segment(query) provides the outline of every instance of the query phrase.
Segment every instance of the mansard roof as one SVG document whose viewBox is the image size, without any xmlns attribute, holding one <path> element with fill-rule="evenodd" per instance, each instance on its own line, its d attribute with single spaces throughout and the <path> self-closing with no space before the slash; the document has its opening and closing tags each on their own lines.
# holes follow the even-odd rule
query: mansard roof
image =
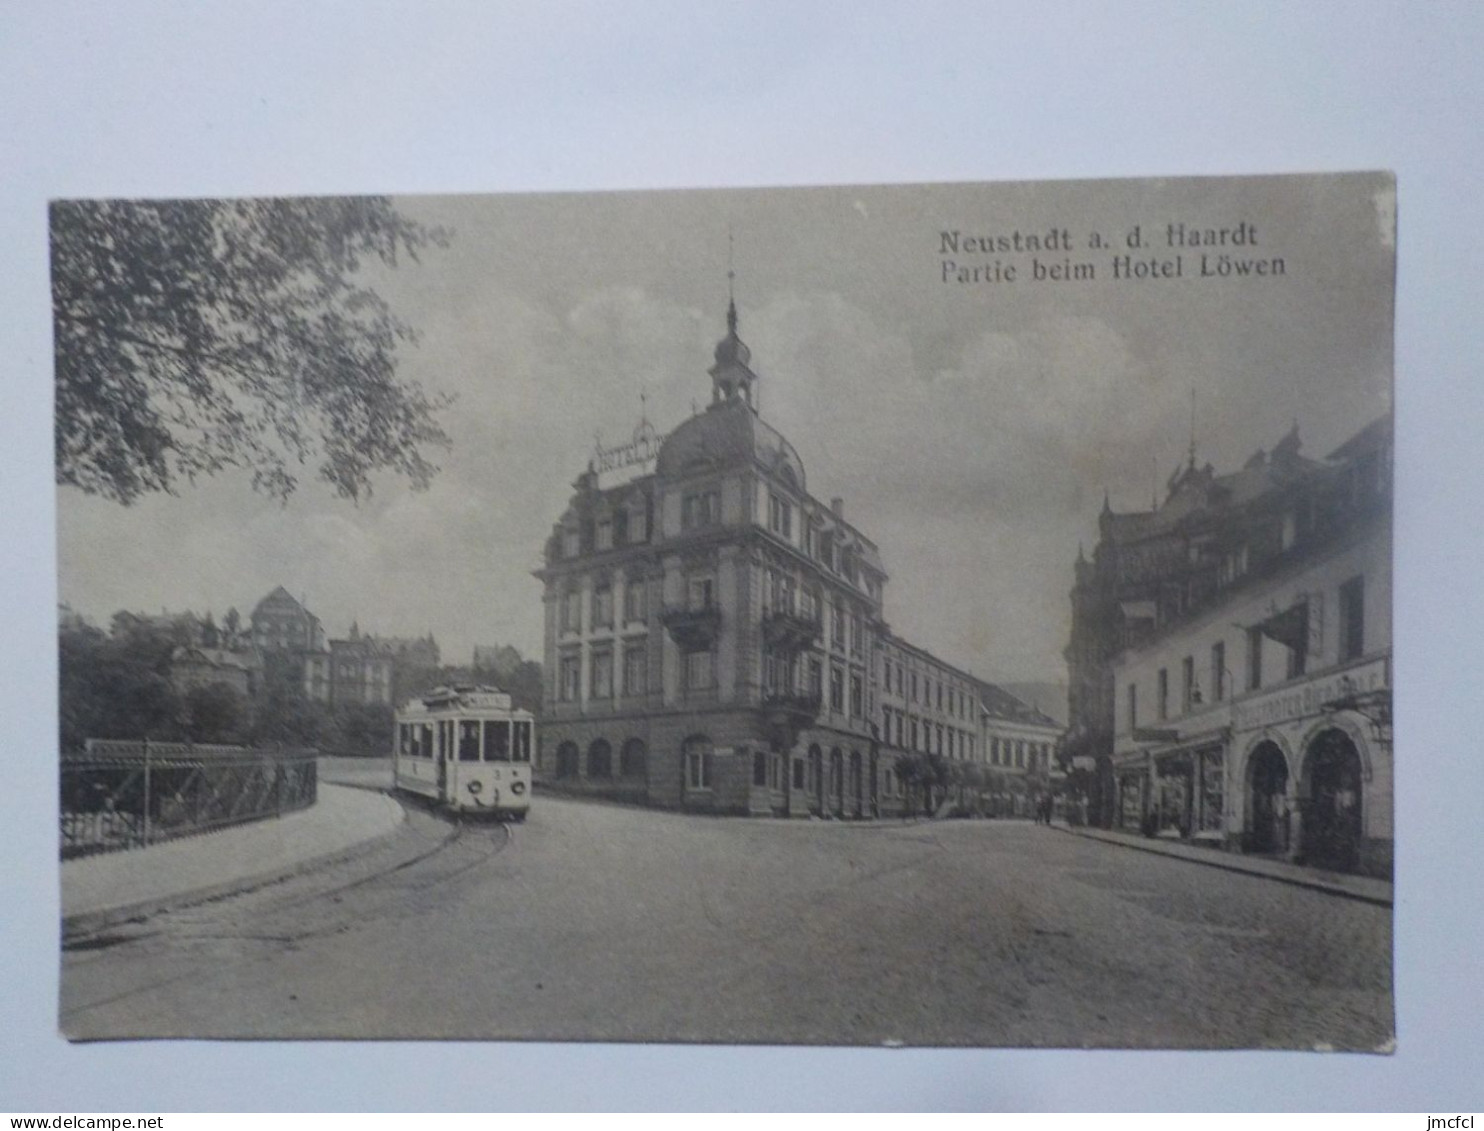
<svg viewBox="0 0 1484 1131">
<path fill-rule="evenodd" d="M 801 491 L 805 489 L 804 467 L 795 449 L 778 431 L 761 419 L 751 406 L 738 398 L 716 402 L 679 425 L 664 441 L 656 460 L 656 475 L 662 478 L 673 478 L 699 469 L 731 467 L 754 462 L 770 473 L 781 474 L 786 470 Z"/>
</svg>

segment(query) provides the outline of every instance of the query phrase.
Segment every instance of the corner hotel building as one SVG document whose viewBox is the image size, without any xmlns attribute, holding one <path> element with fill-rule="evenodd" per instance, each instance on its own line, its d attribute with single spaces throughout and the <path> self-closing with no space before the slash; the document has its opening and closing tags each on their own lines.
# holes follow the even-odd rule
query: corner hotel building
<svg viewBox="0 0 1484 1131">
<path fill-rule="evenodd" d="M 596 461 L 577 480 L 573 497 L 546 544 L 543 568 L 546 684 L 538 775 L 566 787 L 663 807 L 731 814 L 862 817 L 899 813 L 908 802 L 894 762 L 906 750 L 1001 767 L 1009 776 L 1051 770 L 1058 725 L 1014 697 L 892 635 L 884 616 L 885 571 L 878 546 L 846 519 L 841 498 L 824 504 L 808 492 L 804 467 L 794 447 L 758 414 L 750 351 L 739 337 L 734 303 L 711 367 L 712 402 L 661 440 L 644 421 L 629 450 L 654 457 L 653 470 L 622 484 L 602 486 Z"/>
</svg>

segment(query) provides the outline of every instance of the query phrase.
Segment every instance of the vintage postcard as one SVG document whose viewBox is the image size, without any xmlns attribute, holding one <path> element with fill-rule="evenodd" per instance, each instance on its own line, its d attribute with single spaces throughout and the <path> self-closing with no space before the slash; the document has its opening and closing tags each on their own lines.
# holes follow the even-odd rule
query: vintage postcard
<svg viewBox="0 0 1484 1131">
<path fill-rule="evenodd" d="M 59 532 L 61 1031 L 71 1039 L 324 1037 L 961 1046 L 1392 1049 L 1392 420 L 1396 186 L 1386 172 L 1304 176 L 407 198 L 56 201 L 51 210 Z"/>
</svg>

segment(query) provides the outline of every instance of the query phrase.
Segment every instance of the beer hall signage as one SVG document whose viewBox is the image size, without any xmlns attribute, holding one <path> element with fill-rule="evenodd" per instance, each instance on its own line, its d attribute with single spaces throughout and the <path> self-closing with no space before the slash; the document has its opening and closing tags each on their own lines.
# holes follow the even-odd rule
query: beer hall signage
<svg viewBox="0 0 1484 1131">
<path fill-rule="evenodd" d="M 1270 693 L 1233 704 L 1234 730 L 1243 731 L 1319 714 L 1327 704 L 1362 693 L 1383 690 L 1389 687 L 1389 662 L 1386 657 L 1380 657 L 1344 671 L 1297 686 L 1279 688 Z"/>
</svg>

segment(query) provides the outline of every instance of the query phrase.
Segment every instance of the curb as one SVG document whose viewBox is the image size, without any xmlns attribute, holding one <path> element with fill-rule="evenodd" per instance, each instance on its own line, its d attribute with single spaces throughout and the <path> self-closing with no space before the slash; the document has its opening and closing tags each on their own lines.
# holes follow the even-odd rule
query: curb
<svg viewBox="0 0 1484 1131">
<path fill-rule="evenodd" d="M 399 831 L 407 818 L 404 807 L 398 823 L 386 832 L 377 834 L 350 846 L 308 857 L 289 865 L 219 883 L 111 907 L 82 912 L 61 918 L 61 941 L 64 952 L 69 942 L 81 941 L 110 927 L 143 922 L 154 916 L 205 904 L 268 887 L 333 864 L 346 862 L 366 853 L 376 844 Z"/>
<path fill-rule="evenodd" d="M 1239 862 L 1240 858 L 1212 849 L 1210 859 L 1168 852 L 1152 845 L 1100 836 L 1064 825 L 1052 825 L 1051 828 L 1075 837 L 1184 862 L 1300 887 L 1388 908 L 1394 908 L 1394 896 L 1385 896 L 1355 889 L 1317 877 L 1272 873 L 1247 867 Z"/>
</svg>

